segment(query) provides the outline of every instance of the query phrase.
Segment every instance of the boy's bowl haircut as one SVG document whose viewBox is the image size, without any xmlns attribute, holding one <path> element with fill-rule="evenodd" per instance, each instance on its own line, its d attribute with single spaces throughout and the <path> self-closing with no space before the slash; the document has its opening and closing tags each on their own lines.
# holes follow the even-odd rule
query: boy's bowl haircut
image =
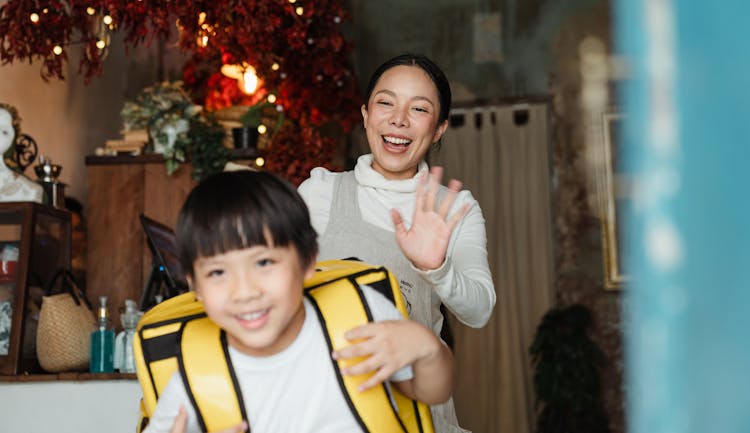
<svg viewBox="0 0 750 433">
<path fill-rule="evenodd" d="M 188 196 L 179 214 L 176 230 L 178 249 L 182 268 L 191 274 L 194 261 L 200 257 L 211 256 L 258 245 L 291 246 L 295 248 L 304 267 L 313 262 L 317 254 L 317 235 L 311 224 L 308 208 L 291 183 L 271 173 L 260 171 L 243 170 L 218 173 L 206 179 L 195 187 Z"/>
</svg>

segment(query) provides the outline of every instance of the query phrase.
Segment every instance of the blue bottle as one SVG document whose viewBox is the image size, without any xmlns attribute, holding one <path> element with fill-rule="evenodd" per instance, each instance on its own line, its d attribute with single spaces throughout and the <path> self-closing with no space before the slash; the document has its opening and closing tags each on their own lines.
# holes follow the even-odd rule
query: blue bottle
<svg viewBox="0 0 750 433">
<path fill-rule="evenodd" d="M 97 315 L 98 327 L 91 335 L 90 373 L 105 373 L 114 372 L 114 342 L 115 338 L 114 331 L 110 324 L 110 316 L 107 307 L 107 296 L 99 296 L 100 304 Z"/>
</svg>

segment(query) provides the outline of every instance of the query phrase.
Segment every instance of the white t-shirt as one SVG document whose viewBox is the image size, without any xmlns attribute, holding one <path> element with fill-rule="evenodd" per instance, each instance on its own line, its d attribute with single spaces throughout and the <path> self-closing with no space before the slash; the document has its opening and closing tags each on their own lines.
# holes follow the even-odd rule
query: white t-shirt
<svg viewBox="0 0 750 433">
<path fill-rule="evenodd" d="M 250 428 L 253 433 L 349 433 L 361 431 L 343 395 L 335 373 L 322 327 L 310 302 L 304 298 L 305 319 L 299 334 L 289 347 L 277 354 L 267 357 L 252 357 L 239 352 L 230 347 L 229 351 L 245 404 Z M 186 433 L 201 432 L 193 406 L 189 400 L 179 373 L 175 373 L 159 398 L 157 407 L 144 433 L 169 432 L 181 404 L 187 409 L 188 420 Z M 403 319 L 403 315 L 383 296 L 368 286 L 361 286 L 376 321 Z M 407 367 L 393 374 L 391 381 L 409 380 L 414 376 L 411 367 Z"/>
</svg>

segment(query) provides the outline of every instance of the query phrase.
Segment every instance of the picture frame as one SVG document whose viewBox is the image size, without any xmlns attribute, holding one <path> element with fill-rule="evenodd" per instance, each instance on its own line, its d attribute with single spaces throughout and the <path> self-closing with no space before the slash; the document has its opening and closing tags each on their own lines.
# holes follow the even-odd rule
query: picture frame
<svg viewBox="0 0 750 433">
<path fill-rule="evenodd" d="M 24 243 L 25 238 L 30 240 L 32 227 L 22 224 L 26 213 L 21 209 L 7 209 L 5 204 L 0 210 L 0 270 L 0 303 L 0 375 L 11 375 L 18 374 L 21 370 L 25 346 L 26 318 L 28 295 L 26 281 L 28 270 L 28 248 Z M 14 254 L 8 253 L 15 250 Z"/>
<path fill-rule="evenodd" d="M 600 210 L 604 280 L 604 287 L 608 290 L 621 290 L 630 280 L 630 276 L 626 268 L 623 258 L 623 231 L 622 216 L 632 196 L 629 186 L 628 178 L 622 167 L 621 152 L 619 140 L 620 130 L 624 116 L 618 109 L 614 108 L 602 113 L 601 120 L 602 144 L 602 157 L 598 189 L 601 193 Z"/>
</svg>

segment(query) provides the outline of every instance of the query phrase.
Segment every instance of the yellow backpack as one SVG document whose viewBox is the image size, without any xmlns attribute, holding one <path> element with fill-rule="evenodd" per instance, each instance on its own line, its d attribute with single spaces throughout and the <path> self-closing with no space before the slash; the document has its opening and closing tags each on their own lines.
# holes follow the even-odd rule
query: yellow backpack
<svg viewBox="0 0 750 433">
<path fill-rule="evenodd" d="M 140 433 L 154 411 L 159 395 L 175 371 L 179 371 L 196 411 L 199 423 L 204 431 L 221 431 L 248 419 L 237 382 L 228 356 L 225 335 L 206 315 L 200 302 L 190 292 L 169 299 L 155 306 L 145 313 L 137 327 L 134 348 L 138 378 L 142 389 Z M 305 282 L 305 294 L 315 307 L 319 320 L 323 323 L 330 352 L 350 344 L 343 336 L 347 329 L 372 321 L 372 316 L 359 285 L 366 284 L 386 296 L 406 318 L 405 306 L 396 278 L 386 269 L 351 260 L 332 260 L 317 263 L 315 274 Z M 406 397 L 394 387 L 387 388 L 384 384 L 361 393 L 356 388 L 371 375 L 345 376 L 340 374 L 338 361 L 332 360 L 341 388 L 355 418 L 366 433 L 434 433 L 429 406 Z M 396 404 L 398 411 L 391 405 L 391 397 Z"/>
</svg>

